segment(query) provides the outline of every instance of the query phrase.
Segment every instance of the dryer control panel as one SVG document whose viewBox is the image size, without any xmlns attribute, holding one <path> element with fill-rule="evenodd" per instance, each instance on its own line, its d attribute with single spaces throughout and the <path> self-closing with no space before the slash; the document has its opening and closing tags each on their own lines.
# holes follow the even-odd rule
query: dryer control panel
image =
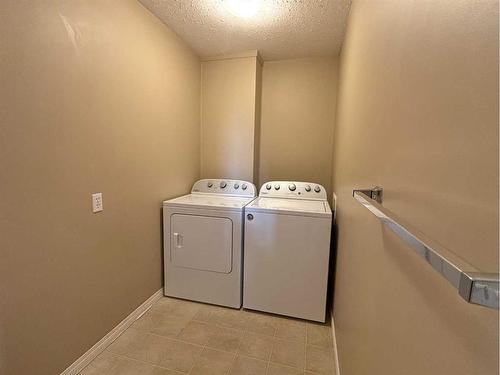
<svg viewBox="0 0 500 375">
<path fill-rule="evenodd" d="M 256 197 L 256 188 L 254 184 L 250 182 L 241 180 L 217 179 L 203 179 L 197 181 L 193 186 L 191 193 L 210 194 L 216 194 L 229 195 L 243 197 Z"/>
<path fill-rule="evenodd" d="M 263 184 L 260 189 L 259 196 L 265 197 L 284 198 L 298 199 L 317 200 L 327 200 L 327 194 L 325 188 L 321 185 L 309 182 L 285 181 L 270 181 Z"/>
</svg>

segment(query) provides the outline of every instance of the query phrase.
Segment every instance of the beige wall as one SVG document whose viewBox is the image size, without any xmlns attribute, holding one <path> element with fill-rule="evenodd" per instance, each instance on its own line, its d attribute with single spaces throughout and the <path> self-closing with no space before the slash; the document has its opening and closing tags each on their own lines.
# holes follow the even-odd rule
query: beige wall
<svg viewBox="0 0 500 375">
<path fill-rule="evenodd" d="M 259 126 L 257 113 L 256 98 L 258 98 L 257 83 L 259 61 L 255 55 L 250 57 L 234 57 L 202 62 L 201 148 L 201 174 L 203 178 L 228 178 L 254 181 L 254 172 L 256 160 L 255 149 L 255 136 Z"/>
<path fill-rule="evenodd" d="M 163 199 L 186 193 L 199 175 L 199 150 L 200 62 L 176 36 L 134 0 L 91 0 L 36 2 L 5 0 L 0 3 L 0 240 L 0 374 L 58 374 L 162 286 L 160 206 Z M 103 192 L 104 212 L 91 214 L 91 192 Z"/>
<path fill-rule="evenodd" d="M 260 170 L 259 177 L 261 183 L 271 180 L 287 180 L 310 181 L 323 184 L 329 193 L 331 188 L 333 126 L 335 119 L 335 110 L 337 78 L 337 58 L 306 58 L 300 59 L 264 62 L 263 74 L 260 161 Z"/>
<path fill-rule="evenodd" d="M 384 374 L 427 375 L 498 375 L 498 312 L 465 303 L 455 290 L 364 208 L 351 197 L 353 187 L 384 186 L 384 206 L 419 230 L 485 271 L 498 272 L 498 5 L 495 1 L 450 0 L 393 1 L 355 0 L 352 6 L 341 61 L 337 125 L 335 133 L 334 189 L 338 195 L 338 250 L 334 311 L 342 375 L 380 375 Z"/>
</svg>

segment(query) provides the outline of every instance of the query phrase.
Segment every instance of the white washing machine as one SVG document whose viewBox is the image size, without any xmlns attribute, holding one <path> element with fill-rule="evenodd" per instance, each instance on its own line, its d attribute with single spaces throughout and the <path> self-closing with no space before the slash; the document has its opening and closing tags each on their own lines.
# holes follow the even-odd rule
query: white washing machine
<svg viewBox="0 0 500 375">
<path fill-rule="evenodd" d="M 259 197 L 246 207 L 245 234 L 243 308 L 274 313 L 321 322 L 325 321 L 332 215 L 325 190 L 321 185 L 311 183 L 283 181 L 272 181 L 263 185 L 260 190 Z"/>
<path fill-rule="evenodd" d="M 240 308 L 242 303 L 242 260 L 244 207 L 255 198 L 256 189 L 253 184 L 245 181 L 209 179 L 197 181 L 194 185 L 190 194 L 163 202 L 164 250 L 164 295 L 236 308 Z"/>
</svg>

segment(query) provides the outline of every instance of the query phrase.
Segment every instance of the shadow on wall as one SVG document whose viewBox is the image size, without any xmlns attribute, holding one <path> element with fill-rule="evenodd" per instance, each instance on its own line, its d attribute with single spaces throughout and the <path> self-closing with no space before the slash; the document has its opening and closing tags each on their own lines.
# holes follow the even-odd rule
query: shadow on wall
<svg viewBox="0 0 500 375">
<path fill-rule="evenodd" d="M 164 257 L 165 251 L 166 251 L 164 237 L 165 239 L 163 227 L 164 229 L 163 210 L 163 204 L 160 210 L 160 234 L 161 232 L 160 238 L 161 242 L 160 246 L 161 268 L 161 272 L 162 288 L 163 288 L 165 284 L 164 279 L 165 281 L 165 271 L 164 273 L 165 267 L 165 255 Z"/>
<path fill-rule="evenodd" d="M 329 262 L 329 273 L 327 293 L 327 317 L 333 313 L 333 309 L 335 286 L 336 267 L 337 249 L 337 242 L 338 230 L 337 225 L 333 221 L 331 231 L 330 255 Z"/>
</svg>

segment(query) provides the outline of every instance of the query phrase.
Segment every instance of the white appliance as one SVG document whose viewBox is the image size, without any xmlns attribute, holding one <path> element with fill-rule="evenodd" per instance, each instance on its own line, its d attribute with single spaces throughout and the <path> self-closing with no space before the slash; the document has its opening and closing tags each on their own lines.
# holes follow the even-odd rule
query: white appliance
<svg viewBox="0 0 500 375">
<path fill-rule="evenodd" d="M 164 295 L 237 308 L 241 308 L 242 298 L 242 260 L 244 207 L 255 198 L 256 188 L 251 182 L 237 180 L 204 179 L 195 183 L 190 194 L 163 202 L 164 250 Z"/>
<path fill-rule="evenodd" d="M 263 185 L 260 190 L 259 197 L 245 208 L 245 234 L 243 308 L 257 310 L 322 322 L 325 321 L 332 215 L 325 190 L 321 185 L 303 182 L 273 181 Z"/>
</svg>

